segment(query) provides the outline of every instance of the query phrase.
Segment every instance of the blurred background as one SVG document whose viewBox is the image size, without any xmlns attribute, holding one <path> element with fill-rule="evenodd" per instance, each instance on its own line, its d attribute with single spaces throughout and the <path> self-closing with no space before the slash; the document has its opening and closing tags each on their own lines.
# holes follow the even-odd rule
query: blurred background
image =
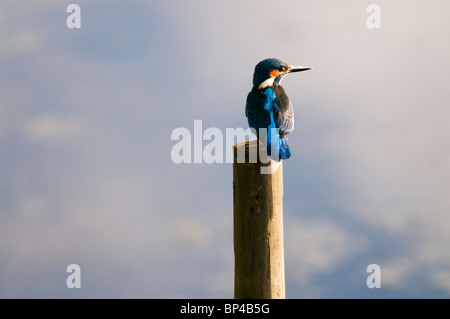
<svg viewBox="0 0 450 319">
<path fill-rule="evenodd" d="M 136 1 L 75 1 L 81 8 L 81 29 L 69 29 L 66 25 L 68 1 L 52 0 L 41 1 L 1 0 L 0 9 L 0 298 L 233 298 L 234 265 L 232 219 L 232 164 L 174 164 L 171 159 L 173 129 L 184 126 L 192 131 L 194 120 L 201 119 L 204 128 L 248 127 L 243 109 L 256 63 L 267 57 L 278 57 L 291 64 L 312 66 L 312 71 L 290 75 L 282 82 L 293 103 L 296 117 L 295 130 L 289 139 L 293 157 L 284 163 L 284 197 L 285 253 L 287 298 L 450 298 L 450 132 L 449 83 L 450 61 L 450 1 L 376 0 L 381 9 L 381 29 L 370 29 L 366 26 L 368 1 Z M 81 267 L 81 289 L 66 288 L 66 267 L 73 262 Z M 369 289 L 366 285 L 368 264 L 381 266 L 381 289 Z"/>
</svg>

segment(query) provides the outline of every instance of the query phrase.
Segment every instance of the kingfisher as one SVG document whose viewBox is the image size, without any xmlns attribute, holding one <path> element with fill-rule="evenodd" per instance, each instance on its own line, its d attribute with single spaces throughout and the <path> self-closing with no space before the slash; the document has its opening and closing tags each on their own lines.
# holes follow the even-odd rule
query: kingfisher
<svg viewBox="0 0 450 319">
<path fill-rule="evenodd" d="M 305 71 L 311 69 L 311 67 L 299 66 L 292 66 L 281 60 L 276 58 L 268 58 L 258 63 L 255 67 L 253 78 L 253 86 L 247 97 L 245 112 L 249 126 L 255 133 L 259 142 L 263 142 L 266 146 L 268 156 L 278 161 L 288 159 L 291 155 L 289 147 L 287 143 L 287 135 L 293 131 L 294 127 L 294 116 L 292 104 L 283 87 L 280 85 L 283 78 L 289 73 Z"/>
</svg>

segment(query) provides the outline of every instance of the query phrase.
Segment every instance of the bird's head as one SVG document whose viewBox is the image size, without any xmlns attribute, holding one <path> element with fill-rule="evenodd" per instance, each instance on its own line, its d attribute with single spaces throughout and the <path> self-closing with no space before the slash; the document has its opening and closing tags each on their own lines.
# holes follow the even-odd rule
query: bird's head
<svg viewBox="0 0 450 319">
<path fill-rule="evenodd" d="M 309 67 L 297 66 L 293 66 L 286 63 L 276 58 L 268 58 L 258 63 L 255 68 L 253 79 L 253 87 L 260 89 L 271 86 L 278 86 L 285 75 L 289 73 L 304 71 L 312 69 Z"/>
</svg>

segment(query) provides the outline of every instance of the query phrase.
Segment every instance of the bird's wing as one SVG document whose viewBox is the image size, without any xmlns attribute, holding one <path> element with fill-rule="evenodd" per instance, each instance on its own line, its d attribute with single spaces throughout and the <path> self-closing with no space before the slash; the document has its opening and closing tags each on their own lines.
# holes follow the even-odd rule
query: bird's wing
<svg viewBox="0 0 450 319">
<path fill-rule="evenodd" d="M 289 98 L 282 87 L 278 86 L 279 87 L 274 87 L 274 91 L 276 94 L 275 102 L 278 107 L 275 111 L 274 118 L 275 116 L 276 125 L 280 130 L 280 135 L 286 135 L 290 133 L 294 130 L 294 117 L 293 108 L 291 102 Z"/>
</svg>

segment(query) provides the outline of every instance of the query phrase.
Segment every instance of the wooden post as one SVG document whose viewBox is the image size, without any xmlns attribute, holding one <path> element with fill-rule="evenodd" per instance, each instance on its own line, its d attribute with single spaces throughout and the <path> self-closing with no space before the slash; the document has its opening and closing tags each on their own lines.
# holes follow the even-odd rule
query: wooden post
<svg viewBox="0 0 450 319">
<path fill-rule="evenodd" d="M 283 177 L 282 162 L 276 162 L 267 157 L 258 156 L 256 163 L 251 163 L 248 156 L 254 152 L 266 153 L 264 145 L 255 141 L 234 144 L 233 184 L 234 210 L 234 241 L 235 263 L 235 299 L 285 299 L 284 242 L 283 237 Z M 245 162 L 238 162 L 239 148 L 245 148 Z M 272 174 L 266 174 L 269 169 Z"/>
</svg>

